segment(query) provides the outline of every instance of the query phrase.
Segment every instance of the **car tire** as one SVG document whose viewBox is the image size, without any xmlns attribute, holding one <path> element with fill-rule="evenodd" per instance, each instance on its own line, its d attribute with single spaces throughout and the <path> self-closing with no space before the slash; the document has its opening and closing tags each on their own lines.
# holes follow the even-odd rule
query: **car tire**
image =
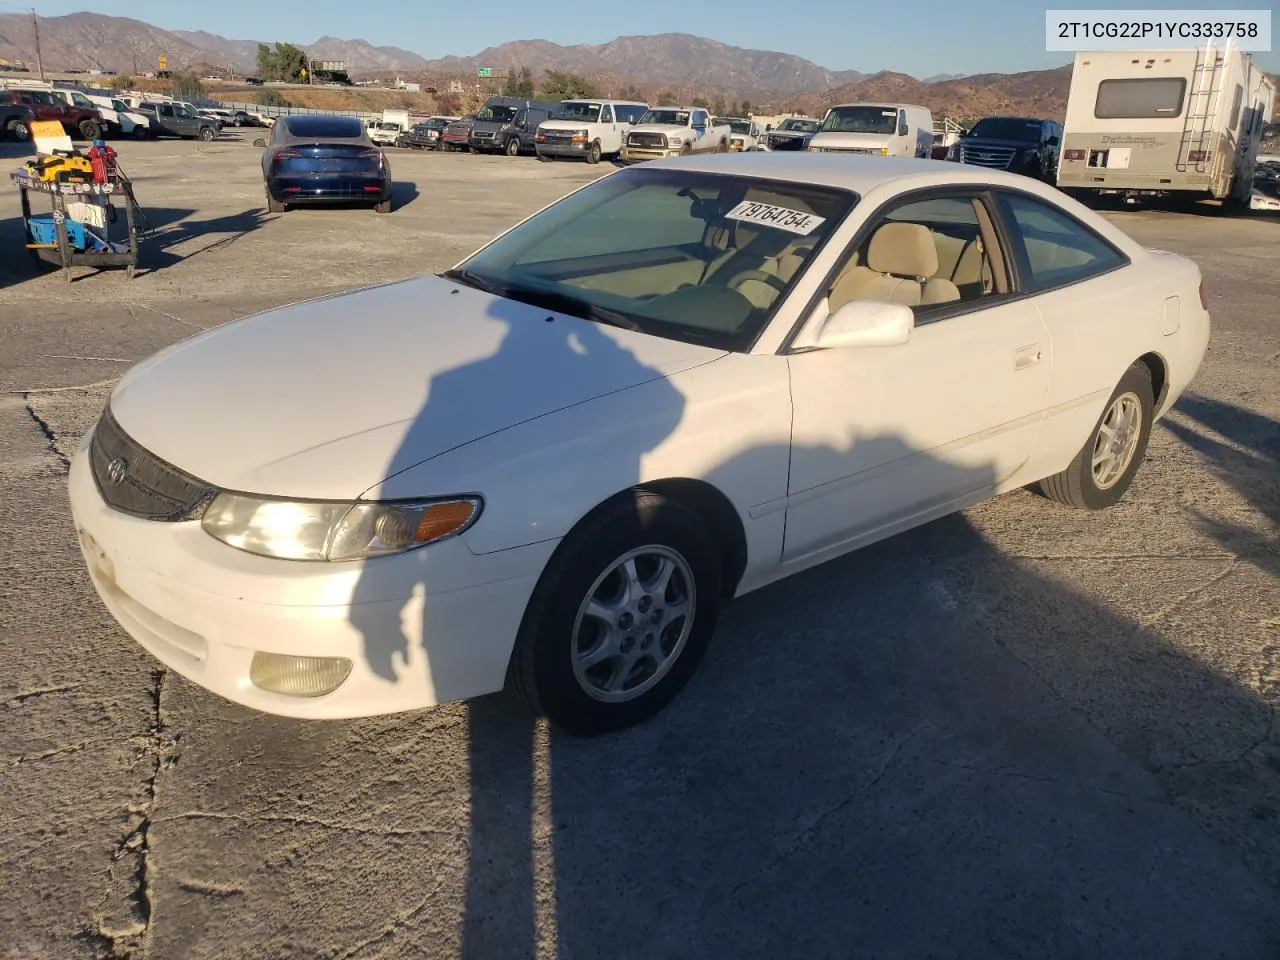
<svg viewBox="0 0 1280 960">
<path fill-rule="evenodd" d="M 18 142 L 27 142 L 31 136 L 30 128 L 26 122 L 21 120 L 11 120 L 6 129 L 8 135 Z"/>
<path fill-rule="evenodd" d="M 199 138 L 200 140 L 206 142 L 210 142 L 216 139 L 217 133 L 212 127 L 205 127 L 200 129 Z"/>
<path fill-rule="evenodd" d="M 510 137 L 506 143 L 504 149 L 506 156 L 510 157 L 514 157 L 518 155 L 520 151 L 520 144 L 519 139 L 515 137 Z"/>
<path fill-rule="evenodd" d="M 554 158 L 548 155 L 538 153 L 537 156 L 538 161 L 543 162 L 551 162 Z"/>
<path fill-rule="evenodd" d="M 601 147 L 599 141 L 594 141 L 589 145 L 585 160 L 589 164 L 598 164 L 601 159 Z"/>
<path fill-rule="evenodd" d="M 135 125 L 133 132 L 134 139 L 143 140 L 150 138 L 151 134 L 149 128 L 141 125 Z"/>
<path fill-rule="evenodd" d="M 389 214 L 391 211 L 391 198 L 389 197 L 385 200 L 381 201 L 374 206 L 374 211 L 379 214 Z"/>
<path fill-rule="evenodd" d="M 100 139 L 102 135 L 102 126 L 93 120 L 85 120 L 80 123 L 78 129 L 82 138 L 89 141 Z"/>
<path fill-rule="evenodd" d="M 692 145 L 689 143 L 685 143 L 682 147 L 680 151 L 680 156 L 688 156 L 692 154 Z"/>
<path fill-rule="evenodd" d="M 281 214 L 285 212 L 286 208 L 284 203 L 275 199 L 268 189 L 266 193 L 266 200 L 268 212 L 275 214 Z"/>
<path fill-rule="evenodd" d="M 1112 506 L 1121 499 L 1131 484 L 1144 459 L 1154 417 L 1155 402 L 1150 368 L 1138 361 L 1130 366 L 1109 399 L 1088 439 L 1066 470 L 1038 482 L 1036 489 L 1047 498 L 1079 509 L 1098 510 Z M 1104 445 L 1108 448 L 1100 463 L 1099 458 Z"/>
<path fill-rule="evenodd" d="M 704 656 L 715 627 L 723 597 L 721 553 L 697 514 L 677 501 L 641 488 L 609 501 L 564 539 L 544 571 L 526 608 L 508 670 L 508 683 L 535 714 L 562 731 L 577 736 L 594 736 L 617 731 L 645 721 L 663 709 L 686 685 Z M 621 599 L 609 622 L 585 614 L 590 601 L 612 592 Z M 593 664 L 588 662 L 598 645 L 616 651 Z M 680 604 L 685 610 L 671 617 L 670 604 Z M 581 651 L 584 629 L 590 646 Z M 627 562 L 636 576 L 627 581 Z"/>
</svg>

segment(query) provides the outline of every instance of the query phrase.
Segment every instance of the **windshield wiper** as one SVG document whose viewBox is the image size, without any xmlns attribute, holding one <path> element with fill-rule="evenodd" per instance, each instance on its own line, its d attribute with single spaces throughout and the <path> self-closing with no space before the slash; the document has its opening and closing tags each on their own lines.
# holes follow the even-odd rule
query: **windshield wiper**
<svg viewBox="0 0 1280 960">
<path fill-rule="evenodd" d="M 526 287 L 507 287 L 502 290 L 502 295 L 536 306 L 544 307 L 582 318 L 596 321 L 634 331 L 641 331 L 642 327 L 638 322 L 624 313 L 584 301 L 566 294 Z"/>
<path fill-rule="evenodd" d="M 464 269 L 458 268 L 452 268 L 441 273 L 441 277 L 453 280 L 464 285 L 490 294 L 501 295 L 505 292 L 503 288 Z"/>
</svg>

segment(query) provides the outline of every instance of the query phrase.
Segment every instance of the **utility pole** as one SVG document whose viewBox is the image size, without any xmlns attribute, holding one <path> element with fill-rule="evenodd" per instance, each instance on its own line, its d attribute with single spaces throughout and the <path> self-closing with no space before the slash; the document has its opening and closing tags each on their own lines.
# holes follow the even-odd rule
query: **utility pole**
<svg viewBox="0 0 1280 960">
<path fill-rule="evenodd" d="M 34 7 L 30 9 L 34 33 L 35 46 L 37 63 L 40 79 L 43 82 L 45 78 L 43 67 L 38 21 L 38 16 Z"/>
</svg>

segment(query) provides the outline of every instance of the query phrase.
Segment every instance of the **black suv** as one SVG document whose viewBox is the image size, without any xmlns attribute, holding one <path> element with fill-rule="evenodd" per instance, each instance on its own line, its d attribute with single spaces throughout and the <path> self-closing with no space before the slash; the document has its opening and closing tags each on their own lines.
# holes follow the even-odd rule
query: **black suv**
<svg viewBox="0 0 1280 960">
<path fill-rule="evenodd" d="M 1054 184 L 1056 180 L 1063 126 L 1055 121 L 1036 118 L 1000 116 L 981 119 L 948 150 L 947 160 L 1005 170 Z"/>
</svg>

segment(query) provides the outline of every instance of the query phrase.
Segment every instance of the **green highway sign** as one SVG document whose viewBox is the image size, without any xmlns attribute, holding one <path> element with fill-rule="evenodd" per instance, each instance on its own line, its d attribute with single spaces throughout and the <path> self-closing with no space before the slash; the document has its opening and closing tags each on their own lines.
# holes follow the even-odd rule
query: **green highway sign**
<svg viewBox="0 0 1280 960">
<path fill-rule="evenodd" d="M 492 68 L 486 67 L 478 67 L 477 71 L 478 77 L 492 77 Z"/>
</svg>

